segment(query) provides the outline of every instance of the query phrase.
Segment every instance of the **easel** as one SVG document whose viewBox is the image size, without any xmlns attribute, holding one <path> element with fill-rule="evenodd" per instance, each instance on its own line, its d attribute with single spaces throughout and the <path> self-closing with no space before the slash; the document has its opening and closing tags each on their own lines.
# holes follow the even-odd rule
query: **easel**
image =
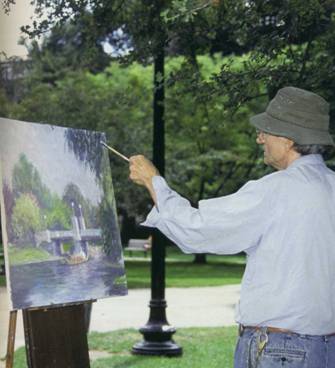
<svg viewBox="0 0 335 368">
<path fill-rule="evenodd" d="M 92 301 L 85 303 L 57 306 L 45 308 L 25 309 L 22 311 L 23 317 L 26 347 L 27 364 L 29 368 L 57 368 L 61 367 L 72 368 L 90 368 L 87 335 L 88 324 L 85 315 L 85 310 L 91 306 Z M 6 361 L 6 368 L 12 368 L 14 360 L 14 352 L 17 316 L 17 311 L 10 311 L 10 317 Z"/>
<path fill-rule="evenodd" d="M 14 357 L 15 337 L 16 333 L 17 311 L 16 310 L 10 312 L 9 327 L 8 338 L 7 345 L 6 364 L 6 368 L 11 368 L 13 367 Z"/>
</svg>

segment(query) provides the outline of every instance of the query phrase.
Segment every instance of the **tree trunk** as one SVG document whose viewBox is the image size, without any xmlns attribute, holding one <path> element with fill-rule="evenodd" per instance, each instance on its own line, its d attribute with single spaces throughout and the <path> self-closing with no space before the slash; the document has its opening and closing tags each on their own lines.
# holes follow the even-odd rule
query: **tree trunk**
<svg viewBox="0 0 335 368">
<path fill-rule="evenodd" d="M 206 254 L 207 253 L 202 253 L 200 254 L 195 254 L 195 256 L 193 262 L 195 264 L 205 264 L 207 263 Z"/>
</svg>

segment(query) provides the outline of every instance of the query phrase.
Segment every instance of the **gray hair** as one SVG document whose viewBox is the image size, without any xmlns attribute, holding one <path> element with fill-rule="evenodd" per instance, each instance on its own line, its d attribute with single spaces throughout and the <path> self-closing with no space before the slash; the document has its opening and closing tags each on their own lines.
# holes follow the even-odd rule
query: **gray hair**
<svg viewBox="0 0 335 368">
<path fill-rule="evenodd" d="M 303 145 L 299 145 L 301 144 L 294 143 L 293 148 L 294 150 L 302 155 L 315 154 L 319 154 L 323 155 L 328 152 L 329 148 L 329 146 L 317 144 Z"/>
</svg>

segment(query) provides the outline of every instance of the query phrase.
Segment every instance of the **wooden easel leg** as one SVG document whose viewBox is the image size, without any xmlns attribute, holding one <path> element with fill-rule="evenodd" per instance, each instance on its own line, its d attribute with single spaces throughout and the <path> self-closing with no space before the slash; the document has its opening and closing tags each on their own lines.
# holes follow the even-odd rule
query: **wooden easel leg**
<svg viewBox="0 0 335 368">
<path fill-rule="evenodd" d="M 16 329 L 17 315 L 17 311 L 15 310 L 10 312 L 9 330 L 8 335 L 7 351 L 6 360 L 6 368 L 13 368 L 14 356 L 15 341 Z"/>
<path fill-rule="evenodd" d="M 26 344 L 27 362 L 29 368 L 90 368 L 87 334 L 85 319 L 85 306 L 83 302 L 82 304 L 60 306 L 41 309 L 22 309 Z"/>
</svg>

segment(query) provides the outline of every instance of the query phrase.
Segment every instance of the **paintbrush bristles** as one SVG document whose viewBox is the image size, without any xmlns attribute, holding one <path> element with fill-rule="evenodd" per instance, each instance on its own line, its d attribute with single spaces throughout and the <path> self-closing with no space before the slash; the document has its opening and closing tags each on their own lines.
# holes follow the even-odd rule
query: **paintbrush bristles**
<svg viewBox="0 0 335 368">
<path fill-rule="evenodd" d="M 100 142 L 101 144 L 108 149 L 114 153 L 128 162 L 129 162 L 129 158 L 128 158 L 113 148 L 107 145 L 105 142 L 101 141 Z"/>
</svg>

